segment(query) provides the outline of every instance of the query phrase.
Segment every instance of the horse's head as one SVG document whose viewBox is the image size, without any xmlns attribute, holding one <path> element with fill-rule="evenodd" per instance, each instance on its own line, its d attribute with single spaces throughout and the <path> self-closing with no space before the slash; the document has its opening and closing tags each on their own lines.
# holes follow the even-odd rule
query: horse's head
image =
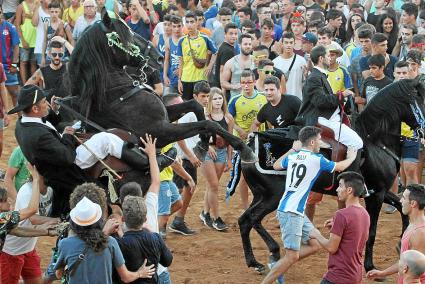
<svg viewBox="0 0 425 284">
<path fill-rule="evenodd" d="M 145 40 L 133 32 L 125 22 L 118 17 L 112 20 L 104 8 L 102 14 L 102 20 L 95 23 L 86 29 L 79 38 L 70 59 L 68 66 L 68 75 L 65 80 L 73 96 L 79 96 L 80 112 L 86 114 L 88 110 L 95 110 L 99 111 L 104 109 L 108 103 L 107 90 L 113 85 L 124 85 L 129 83 L 132 79 L 128 76 L 117 77 L 116 73 L 122 73 L 125 66 L 133 66 L 139 69 L 141 80 L 145 79 L 148 72 L 152 72 L 152 69 L 160 69 L 162 65 L 162 57 L 157 50 L 150 42 Z"/>
<path fill-rule="evenodd" d="M 424 108 L 425 98 L 425 86 L 420 82 L 420 78 L 419 76 L 414 79 L 407 81 L 411 88 L 411 90 L 408 94 L 410 101 L 410 111 L 406 113 L 405 121 L 404 122 L 408 124 L 412 129 L 414 129 L 421 138 L 425 138 L 425 118 L 424 114 L 425 114 Z"/>
<path fill-rule="evenodd" d="M 145 68 L 159 69 L 162 67 L 163 57 L 150 41 L 148 41 L 139 35 L 133 32 L 126 22 L 119 17 L 116 19 L 111 19 L 105 8 L 102 11 L 102 20 L 97 23 L 101 28 L 107 40 L 108 47 L 112 50 L 114 64 L 120 66 L 127 66 L 139 67 L 145 72 L 151 72 Z"/>
</svg>

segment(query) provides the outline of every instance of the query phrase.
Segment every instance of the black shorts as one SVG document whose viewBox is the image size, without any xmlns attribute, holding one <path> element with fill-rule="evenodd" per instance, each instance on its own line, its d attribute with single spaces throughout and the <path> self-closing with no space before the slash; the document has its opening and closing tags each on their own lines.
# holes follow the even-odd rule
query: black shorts
<svg viewBox="0 0 425 284">
<path fill-rule="evenodd" d="M 197 168 L 194 166 L 192 164 L 189 160 L 185 159 L 182 159 L 182 165 L 183 167 L 186 171 L 192 178 L 195 184 L 197 184 Z M 181 189 L 186 186 L 188 185 L 187 181 L 176 174 L 174 174 L 173 180 L 179 189 Z"/>
</svg>

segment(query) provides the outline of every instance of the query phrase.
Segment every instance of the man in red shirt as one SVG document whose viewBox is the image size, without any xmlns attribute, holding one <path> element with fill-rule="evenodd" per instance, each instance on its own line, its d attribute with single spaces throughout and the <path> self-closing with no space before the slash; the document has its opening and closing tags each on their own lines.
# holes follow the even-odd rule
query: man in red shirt
<svg viewBox="0 0 425 284">
<path fill-rule="evenodd" d="M 364 192 L 364 180 L 362 176 L 355 172 L 344 172 L 338 176 L 339 184 L 337 191 L 339 201 L 345 202 L 345 208 L 338 210 L 333 218 L 326 221 L 324 226 L 330 228 L 330 238 L 326 240 L 317 229 L 313 229 L 310 233 L 310 238 L 316 239 L 323 248 L 329 252 L 328 269 L 320 284 L 347 283 L 358 284 L 362 282 L 363 254 L 368 236 L 370 221 L 368 213 L 360 204 L 360 197 Z"/>
</svg>

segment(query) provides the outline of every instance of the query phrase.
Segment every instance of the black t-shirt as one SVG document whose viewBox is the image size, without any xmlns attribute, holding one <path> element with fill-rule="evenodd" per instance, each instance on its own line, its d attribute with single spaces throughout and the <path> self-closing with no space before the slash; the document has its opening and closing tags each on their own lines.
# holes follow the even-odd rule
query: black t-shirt
<svg viewBox="0 0 425 284">
<path fill-rule="evenodd" d="M 215 66 L 215 73 L 213 84 L 216 88 L 217 87 L 221 88 L 220 81 L 220 66 L 224 66 L 227 61 L 236 55 L 235 51 L 234 46 L 233 46 L 226 42 L 223 42 L 220 47 L 217 53 L 216 61 Z"/>
<path fill-rule="evenodd" d="M 382 89 L 393 82 L 393 81 L 386 76 L 382 79 L 381 80 L 377 80 L 371 76 L 366 79 L 365 80 L 363 86 L 363 96 L 367 99 L 367 103 L 369 103 L 378 92 Z"/>
<path fill-rule="evenodd" d="M 153 264 L 157 268 L 159 263 L 165 267 L 168 267 L 171 263 L 173 258 L 172 254 L 160 236 L 156 233 L 149 232 L 144 229 L 140 231 L 127 231 L 121 239 L 117 239 L 119 245 L 125 260 L 125 263 L 129 271 L 136 271 L 142 265 L 145 259 L 147 259 L 147 266 Z M 132 283 L 142 284 L 147 283 L 158 283 L 158 275 L 155 274 L 151 279 L 144 278 L 142 279 L 138 279 Z"/>
<path fill-rule="evenodd" d="M 261 123 L 268 122 L 274 126 L 274 128 L 283 128 L 293 124 L 301 105 L 301 101 L 298 97 L 291 95 L 284 94 L 282 97 L 278 105 L 274 106 L 268 103 L 262 107 L 257 115 L 257 120 Z"/>
<path fill-rule="evenodd" d="M 378 24 L 378 21 L 380 17 L 380 15 L 376 15 L 375 13 L 369 13 L 367 17 L 367 22 L 372 25 L 375 26 Z"/>
</svg>

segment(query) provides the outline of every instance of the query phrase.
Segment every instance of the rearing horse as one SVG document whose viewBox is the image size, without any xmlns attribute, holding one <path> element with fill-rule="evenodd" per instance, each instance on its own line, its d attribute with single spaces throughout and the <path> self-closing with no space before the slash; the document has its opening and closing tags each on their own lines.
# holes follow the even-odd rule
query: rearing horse
<svg viewBox="0 0 425 284">
<path fill-rule="evenodd" d="M 165 107 L 161 99 L 148 87 L 142 82 L 146 79 L 145 73 L 161 67 L 161 57 L 151 43 L 132 32 L 125 22 L 119 19 L 111 19 L 107 12 L 102 12 L 102 19 L 86 29 L 78 41 L 70 59 L 68 70 L 68 82 L 72 95 L 78 97 L 79 112 L 105 129 L 112 128 L 118 128 L 130 131 L 138 137 L 144 137 L 146 132 L 157 138 L 157 147 L 163 147 L 173 142 L 200 134 L 202 142 L 194 149 L 199 159 L 203 159 L 208 148 L 208 135 L 217 133 L 229 142 L 235 149 L 240 151 L 242 159 L 249 162 L 254 161 L 255 157 L 250 148 L 245 145 L 242 140 L 230 134 L 216 123 L 205 119 L 203 108 L 194 100 L 177 105 Z M 199 120 L 195 123 L 177 124 L 171 123 L 186 113 L 193 111 Z M 142 83 L 139 85 L 125 70 L 127 65 L 139 68 Z"/>
<path fill-rule="evenodd" d="M 366 207 L 371 219 L 368 242 L 367 240 L 364 267 L 368 271 L 374 268 L 373 259 L 373 251 L 379 214 L 383 202 L 394 205 L 401 214 L 404 231 L 408 224 L 408 218 L 401 213 L 401 204 L 398 197 L 393 193 L 389 191 L 400 168 L 399 158 L 401 153 L 400 138 L 401 122 L 405 122 L 413 129 L 423 129 L 425 125 L 423 110 L 425 90 L 424 86 L 416 80 L 403 80 L 394 83 L 381 90 L 367 106 L 355 122 L 355 130 L 362 137 L 364 144 L 364 161 L 359 170 L 363 174 L 368 189 L 374 192 L 365 199 Z M 286 175 L 277 175 L 267 174 L 258 162 L 254 164 L 242 164 L 242 172 L 253 194 L 253 200 L 249 207 L 239 218 L 240 231 L 247 265 L 260 272 L 265 270 L 265 266 L 257 261 L 253 253 L 249 235 L 252 227 L 258 232 L 269 248 L 271 261 L 277 261 L 280 257 L 279 245 L 265 229 L 260 222 L 267 215 L 277 209 L 280 200 L 284 192 Z M 258 153 L 263 151 L 269 160 L 272 153 L 275 159 L 292 147 L 293 140 L 276 134 L 277 130 L 272 130 L 272 134 L 260 133 L 250 141 L 249 146 Z M 313 186 L 312 191 L 330 194 L 332 191 L 323 191 L 328 185 L 333 176 L 322 174 Z M 267 143 L 260 144 L 258 139 L 265 135 Z M 333 182 L 333 190 L 337 188 L 337 183 Z"/>
</svg>

